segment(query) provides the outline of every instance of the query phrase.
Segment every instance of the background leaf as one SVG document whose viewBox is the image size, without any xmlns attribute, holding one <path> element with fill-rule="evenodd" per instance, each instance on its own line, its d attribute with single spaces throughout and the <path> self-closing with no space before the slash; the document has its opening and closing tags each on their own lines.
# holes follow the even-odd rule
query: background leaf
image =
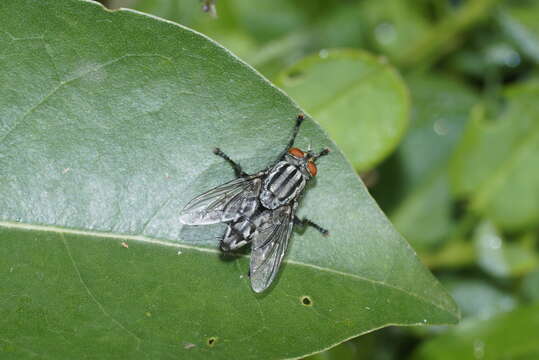
<svg viewBox="0 0 539 360">
<path fill-rule="evenodd" d="M 230 168 L 210 152 L 217 145 L 253 173 L 271 162 L 287 141 L 298 109 L 291 100 L 233 55 L 205 37 L 178 25 L 129 11 L 109 12 L 94 3 L 73 0 L 63 1 L 4 1 L 0 7 L 0 120 L 0 253 L 2 277 L 0 321 L 0 350 L 4 358 L 52 357 L 73 359 L 90 355 L 101 358 L 210 358 L 269 358 L 294 357 L 318 351 L 362 333 L 391 324 L 455 323 L 459 317 L 455 304 L 385 217 L 338 150 L 313 121 L 307 121 L 298 138 L 298 146 L 330 147 L 336 151 L 319 162 L 320 175 L 306 194 L 300 212 L 331 230 L 327 239 L 311 229 L 295 234 L 281 275 L 270 291 L 259 296 L 249 290 L 246 256 L 222 259 L 215 246 L 223 226 L 183 227 L 178 222 L 179 209 L 193 196 L 234 176 Z M 392 105 L 404 112 L 399 96 Z M 381 78 L 398 76 L 381 72 Z"/>
<path fill-rule="evenodd" d="M 409 49 L 410 45 L 414 43 L 431 29 L 431 25 L 421 13 L 421 4 L 417 1 L 406 1 L 382 0 L 380 1 L 366 1 L 362 2 L 361 12 L 369 27 L 369 41 L 375 46 L 377 50 L 387 55 L 392 59 L 397 59 L 405 52 Z"/>
<path fill-rule="evenodd" d="M 535 271 L 531 273 L 524 277 L 522 284 L 522 290 L 523 296 L 529 300 L 534 301 L 539 301 L 539 271 Z"/>
<path fill-rule="evenodd" d="M 535 359 L 539 354 L 539 346 L 533 336 L 522 336 L 522 334 L 535 334 L 539 328 L 539 304 L 520 308 L 511 312 L 497 315 L 488 320 L 464 322 L 448 333 L 424 344 L 418 350 L 414 359 L 478 359 Z"/>
<path fill-rule="evenodd" d="M 539 261 L 534 251 L 535 244 L 531 241 L 525 241 L 525 238 L 518 242 L 517 241 L 509 242 L 501 237 L 502 236 L 492 223 L 488 222 L 482 222 L 476 230 L 474 242 L 476 248 L 478 265 L 486 272 L 496 277 L 505 278 L 511 276 L 516 276 L 524 274 L 534 269 L 539 265 Z"/>
<path fill-rule="evenodd" d="M 506 1 L 502 9 L 498 14 L 497 18 L 506 35 L 531 59 L 539 64 L 539 25 L 537 21 L 539 14 L 539 2 L 535 1 Z"/>
<path fill-rule="evenodd" d="M 485 215 L 502 228 L 510 230 L 537 225 L 539 221 L 539 171 L 535 164 L 539 154 L 539 106 L 536 100 L 539 93 L 539 82 L 533 81 L 507 89 L 504 94 L 506 102 L 498 117 L 480 107 L 476 109 L 451 163 L 451 176 L 452 184 L 457 195 L 470 197 L 472 210 Z"/>
<path fill-rule="evenodd" d="M 387 64 L 384 59 L 374 57 L 366 53 L 352 50 L 324 51 L 306 58 L 284 71 L 277 79 L 277 84 L 282 88 L 320 122 L 322 126 L 343 150 L 357 170 L 362 171 L 370 169 L 390 153 L 398 143 L 407 128 L 409 112 L 409 101 L 407 89 L 397 72 Z"/>
<path fill-rule="evenodd" d="M 489 318 L 498 313 L 510 311 L 517 306 L 517 299 L 513 296 L 499 289 L 486 281 L 478 279 L 468 279 L 465 281 L 456 281 L 444 282 L 449 289 L 453 297 L 461 310 L 463 318 L 472 318 L 484 320 Z"/>
<path fill-rule="evenodd" d="M 413 245 L 419 251 L 430 250 L 447 239 L 447 235 L 454 227 L 452 196 L 447 178 L 448 162 L 454 148 L 462 133 L 472 105 L 477 101 L 477 96 L 473 90 L 456 80 L 446 76 L 419 73 L 410 75 L 405 79 L 411 91 L 413 103 L 410 129 L 392 158 L 380 168 L 380 181 L 372 190 L 390 216 L 396 227 Z"/>
</svg>

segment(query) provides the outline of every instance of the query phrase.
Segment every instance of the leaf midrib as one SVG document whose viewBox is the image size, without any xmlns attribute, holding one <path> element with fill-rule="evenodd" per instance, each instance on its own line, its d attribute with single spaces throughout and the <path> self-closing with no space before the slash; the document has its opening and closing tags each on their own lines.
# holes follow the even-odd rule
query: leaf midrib
<svg viewBox="0 0 539 360">
<path fill-rule="evenodd" d="M 88 236 L 137 241 L 144 243 L 178 248 L 192 250 L 207 253 L 220 254 L 219 250 L 196 246 L 172 242 L 165 241 L 141 235 L 118 234 L 85 230 L 79 230 L 55 226 L 30 224 L 18 222 L 0 221 L 0 227 L 15 229 L 51 232 L 62 234 L 66 234 Z M 352 278 L 396 290 L 406 295 L 413 297 L 431 305 L 442 311 L 447 313 L 458 319 L 459 315 L 430 300 L 418 294 L 406 290 L 380 280 L 371 279 L 354 274 L 316 265 L 305 263 L 298 261 L 285 259 L 284 262 L 288 264 L 315 269 L 321 271 Z M 238 257 L 251 257 L 248 255 L 238 255 Z"/>
</svg>

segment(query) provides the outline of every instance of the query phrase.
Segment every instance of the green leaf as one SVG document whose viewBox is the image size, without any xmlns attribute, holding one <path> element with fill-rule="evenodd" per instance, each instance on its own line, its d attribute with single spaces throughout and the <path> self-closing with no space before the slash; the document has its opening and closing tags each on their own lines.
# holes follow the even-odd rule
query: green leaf
<svg viewBox="0 0 539 360">
<path fill-rule="evenodd" d="M 539 301 L 539 270 L 534 271 L 528 274 L 523 278 L 521 292 L 524 297 L 529 300 L 535 301 Z"/>
<path fill-rule="evenodd" d="M 535 250 L 535 244 L 528 244 L 524 241 L 518 242 L 507 242 L 491 222 L 485 221 L 478 226 L 474 235 L 474 243 L 476 248 L 477 260 L 479 266 L 487 273 L 493 276 L 503 278 L 513 276 L 519 276 L 527 273 L 535 269 L 539 264 L 539 260 Z"/>
<path fill-rule="evenodd" d="M 410 128 L 391 160 L 381 167 L 380 182 L 374 189 L 374 195 L 383 199 L 383 204 L 391 204 L 395 207 L 389 210 L 390 216 L 396 227 L 412 244 L 419 251 L 429 250 L 441 243 L 448 235 L 454 224 L 452 216 L 453 201 L 448 181 L 447 164 L 454 147 L 462 133 L 470 110 L 478 97 L 473 91 L 458 81 L 445 76 L 430 74 L 416 74 L 405 78 L 411 90 L 413 104 Z M 390 174 L 397 170 L 399 174 Z"/>
<path fill-rule="evenodd" d="M 520 49 L 526 55 L 535 62 L 539 64 L 539 23 L 537 20 L 539 16 L 539 2 L 535 1 L 505 1 L 497 15 L 497 19 L 501 26 L 503 31 Z"/>
<path fill-rule="evenodd" d="M 262 169 L 272 161 L 288 141 L 296 115 L 301 111 L 291 100 L 235 56 L 206 37 L 175 24 L 131 11 L 108 12 L 92 1 L 12 0 L 0 4 L 0 266 L 2 285 L 0 296 L 0 354 L 3 359 L 45 358 L 76 359 L 90 356 L 103 359 L 176 358 L 208 359 L 297 357 L 325 349 L 352 337 L 391 324 L 436 324 L 457 322 L 459 310 L 440 284 L 421 264 L 410 247 L 389 223 L 338 149 L 311 119 L 306 120 L 297 139 L 299 147 L 332 148 L 333 153 L 319 161 L 319 176 L 307 192 L 298 215 L 308 217 L 331 230 L 329 239 L 310 229 L 294 235 L 280 275 L 268 293 L 256 294 L 249 289 L 248 256 L 223 257 L 216 245 L 224 230 L 222 225 L 199 227 L 181 226 L 178 212 L 194 195 L 233 178 L 231 167 L 210 152 L 216 145 L 243 164 L 248 173 Z"/>
<path fill-rule="evenodd" d="M 452 200 L 446 175 L 445 169 L 443 169 L 424 180 L 420 187 L 414 189 L 390 216 L 395 226 L 402 234 L 408 238 L 414 247 L 419 251 L 427 251 L 434 248 L 446 239 L 454 224 L 452 217 Z"/>
<path fill-rule="evenodd" d="M 413 65 L 433 65 L 446 54 L 461 46 L 464 39 L 468 38 L 462 34 L 479 24 L 493 12 L 493 10 L 501 0 L 477 0 L 458 4 L 458 8 L 452 13 L 445 16 L 427 31 L 425 31 L 423 36 L 413 43 L 404 51 L 399 56 L 398 63 L 403 67 L 409 67 Z"/>
<path fill-rule="evenodd" d="M 421 73 L 408 76 L 406 80 L 411 91 L 413 103 L 412 111 L 413 115 L 409 131 L 399 148 L 399 158 L 404 169 L 405 181 L 411 186 L 416 186 L 420 184 L 433 173 L 444 167 L 462 134 L 471 109 L 478 99 L 477 95 L 472 89 L 456 79 L 438 74 L 430 74 Z"/>
<path fill-rule="evenodd" d="M 539 344 L 535 335 L 539 330 L 539 302 L 532 306 L 518 308 L 512 312 L 499 314 L 487 320 L 479 320 L 463 321 L 459 326 L 448 332 L 422 344 L 412 358 L 417 360 L 422 359 L 436 360 L 455 359 L 469 360 L 483 359 L 487 360 L 506 359 L 530 360 L 539 357 Z"/>
<path fill-rule="evenodd" d="M 396 59 L 401 57 L 403 53 L 408 51 L 411 44 L 415 43 L 430 30 L 432 26 L 421 13 L 421 7 L 418 2 L 410 1 L 379 0 L 377 1 L 366 1 L 361 3 L 361 16 L 365 21 L 369 28 L 371 37 L 370 41 L 377 50 L 387 55 L 392 59 Z"/>
<path fill-rule="evenodd" d="M 511 87 L 505 91 L 505 107 L 498 116 L 487 114 L 483 107 L 478 107 L 473 111 L 471 120 L 452 160 L 451 167 L 451 181 L 456 194 L 461 197 L 469 197 L 473 211 L 486 216 L 502 229 L 517 230 L 539 224 L 539 169 L 536 164 L 539 153 L 539 104 L 537 100 L 539 93 L 539 82 L 530 82 Z"/>
<path fill-rule="evenodd" d="M 483 320 L 489 318 L 498 313 L 502 312 L 506 312 L 516 307 L 517 303 L 516 298 L 509 293 L 505 293 L 483 280 L 470 278 L 461 278 L 448 283 L 444 283 L 448 288 L 461 310 L 464 321 L 468 318 L 474 317 Z"/>
<path fill-rule="evenodd" d="M 357 50 L 331 50 L 307 57 L 283 72 L 277 79 L 277 83 L 311 114 L 318 120 L 334 141 L 338 144 L 357 170 L 364 171 L 370 169 L 392 152 L 404 134 L 408 124 L 409 110 L 409 97 L 406 87 L 398 73 L 382 59 Z"/>
<path fill-rule="evenodd" d="M 364 33 L 370 35 L 368 45 L 389 57 L 393 63 L 402 68 L 414 70 L 431 67 L 442 60 L 444 65 L 441 69 L 450 74 L 454 74 L 447 65 L 458 68 L 459 75 L 491 76 L 495 64 L 498 70 L 510 71 L 521 62 L 519 55 L 506 43 L 489 45 L 495 40 L 500 43 L 504 38 L 497 27 L 485 27 L 486 21 L 497 7 L 500 0 L 477 0 L 464 2 L 379 0 L 379 1 L 361 1 L 361 19 L 365 24 Z"/>
<path fill-rule="evenodd" d="M 510 292 L 506 289 L 500 289 L 489 282 L 473 275 L 453 272 L 454 273 L 447 273 L 440 279 L 446 288 L 447 288 L 461 310 L 461 323 L 471 323 L 475 320 L 486 320 L 497 314 L 513 310 L 519 305 L 518 297 Z M 426 340 L 434 335 L 440 335 L 451 330 L 452 326 L 435 326 L 431 327 L 417 327 L 401 330 L 412 332 Z"/>
</svg>

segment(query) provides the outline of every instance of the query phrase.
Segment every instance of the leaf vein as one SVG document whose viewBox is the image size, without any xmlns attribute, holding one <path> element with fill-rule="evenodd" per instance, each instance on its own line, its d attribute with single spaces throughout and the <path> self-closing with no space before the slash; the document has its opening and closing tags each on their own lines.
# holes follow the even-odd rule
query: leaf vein
<svg viewBox="0 0 539 360">
<path fill-rule="evenodd" d="M 67 234 L 108 238 L 123 239 L 137 241 L 144 243 L 185 249 L 208 253 L 219 254 L 220 250 L 184 244 L 156 239 L 145 236 L 139 235 L 118 234 L 94 231 L 70 229 L 52 226 L 20 223 L 16 223 L 5 221 L 0 221 L 0 227 L 28 230 L 32 230 L 54 232 L 61 234 Z M 315 269 L 321 271 L 348 277 L 367 282 L 377 285 L 390 288 L 403 293 L 409 296 L 414 297 L 435 307 L 439 310 L 455 316 L 459 316 L 454 312 L 447 309 L 442 305 L 420 295 L 383 281 L 367 278 L 362 276 L 333 269 L 312 264 L 309 264 L 294 260 L 284 260 L 289 264 Z M 239 256 L 250 257 L 247 255 L 241 255 Z"/>
<path fill-rule="evenodd" d="M 126 54 L 119 57 L 106 62 L 99 65 L 91 68 L 88 70 L 78 74 L 75 76 L 66 80 L 60 81 L 60 83 L 49 92 L 42 97 L 36 104 L 32 106 L 16 121 L 12 128 L 8 130 L 6 134 L 0 139 L 0 144 L 21 125 L 26 119 L 30 115 L 38 108 L 43 104 L 57 92 L 62 88 L 68 84 L 80 79 L 89 74 L 96 71 L 104 68 L 120 61 L 126 58 L 133 57 L 160 57 L 169 61 L 173 61 L 171 59 L 165 56 L 158 54 Z"/>
<path fill-rule="evenodd" d="M 138 336 L 110 314 L 104 307 L 101 303 L 93 293 L 86 283 L 82 277 L 81 273 L 72 255 L 66 240 L 63 233 L 59 233 L 68 256 L 71 262 L 79 280 L 82 285 L 90 298 L 98 307 L 102 313 L 118 326 L 132 336 L 137 340 L 137 350 L 139 350 L 142 339 Z"/>
</svg>

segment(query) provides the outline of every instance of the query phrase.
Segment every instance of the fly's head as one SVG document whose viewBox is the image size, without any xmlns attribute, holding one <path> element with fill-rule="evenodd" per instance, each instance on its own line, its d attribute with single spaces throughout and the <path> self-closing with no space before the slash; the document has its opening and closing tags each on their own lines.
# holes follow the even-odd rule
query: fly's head
<svg viewBox="0 0 539 360">
<path fill-rule="evenodd" d="M 328 154 L 330 150 L 327 148 L 318 153 L 314 153 L 314 152 L 310 150 L 306 151 L 294 147 L 289 149 L 287 154 L 285 157 L 287 161 L 298 167 L 303 174 L 309 179 L 317 175 L 317 170 L 316 161 L 319 157 L 324 156 Z"/>
</svg>

